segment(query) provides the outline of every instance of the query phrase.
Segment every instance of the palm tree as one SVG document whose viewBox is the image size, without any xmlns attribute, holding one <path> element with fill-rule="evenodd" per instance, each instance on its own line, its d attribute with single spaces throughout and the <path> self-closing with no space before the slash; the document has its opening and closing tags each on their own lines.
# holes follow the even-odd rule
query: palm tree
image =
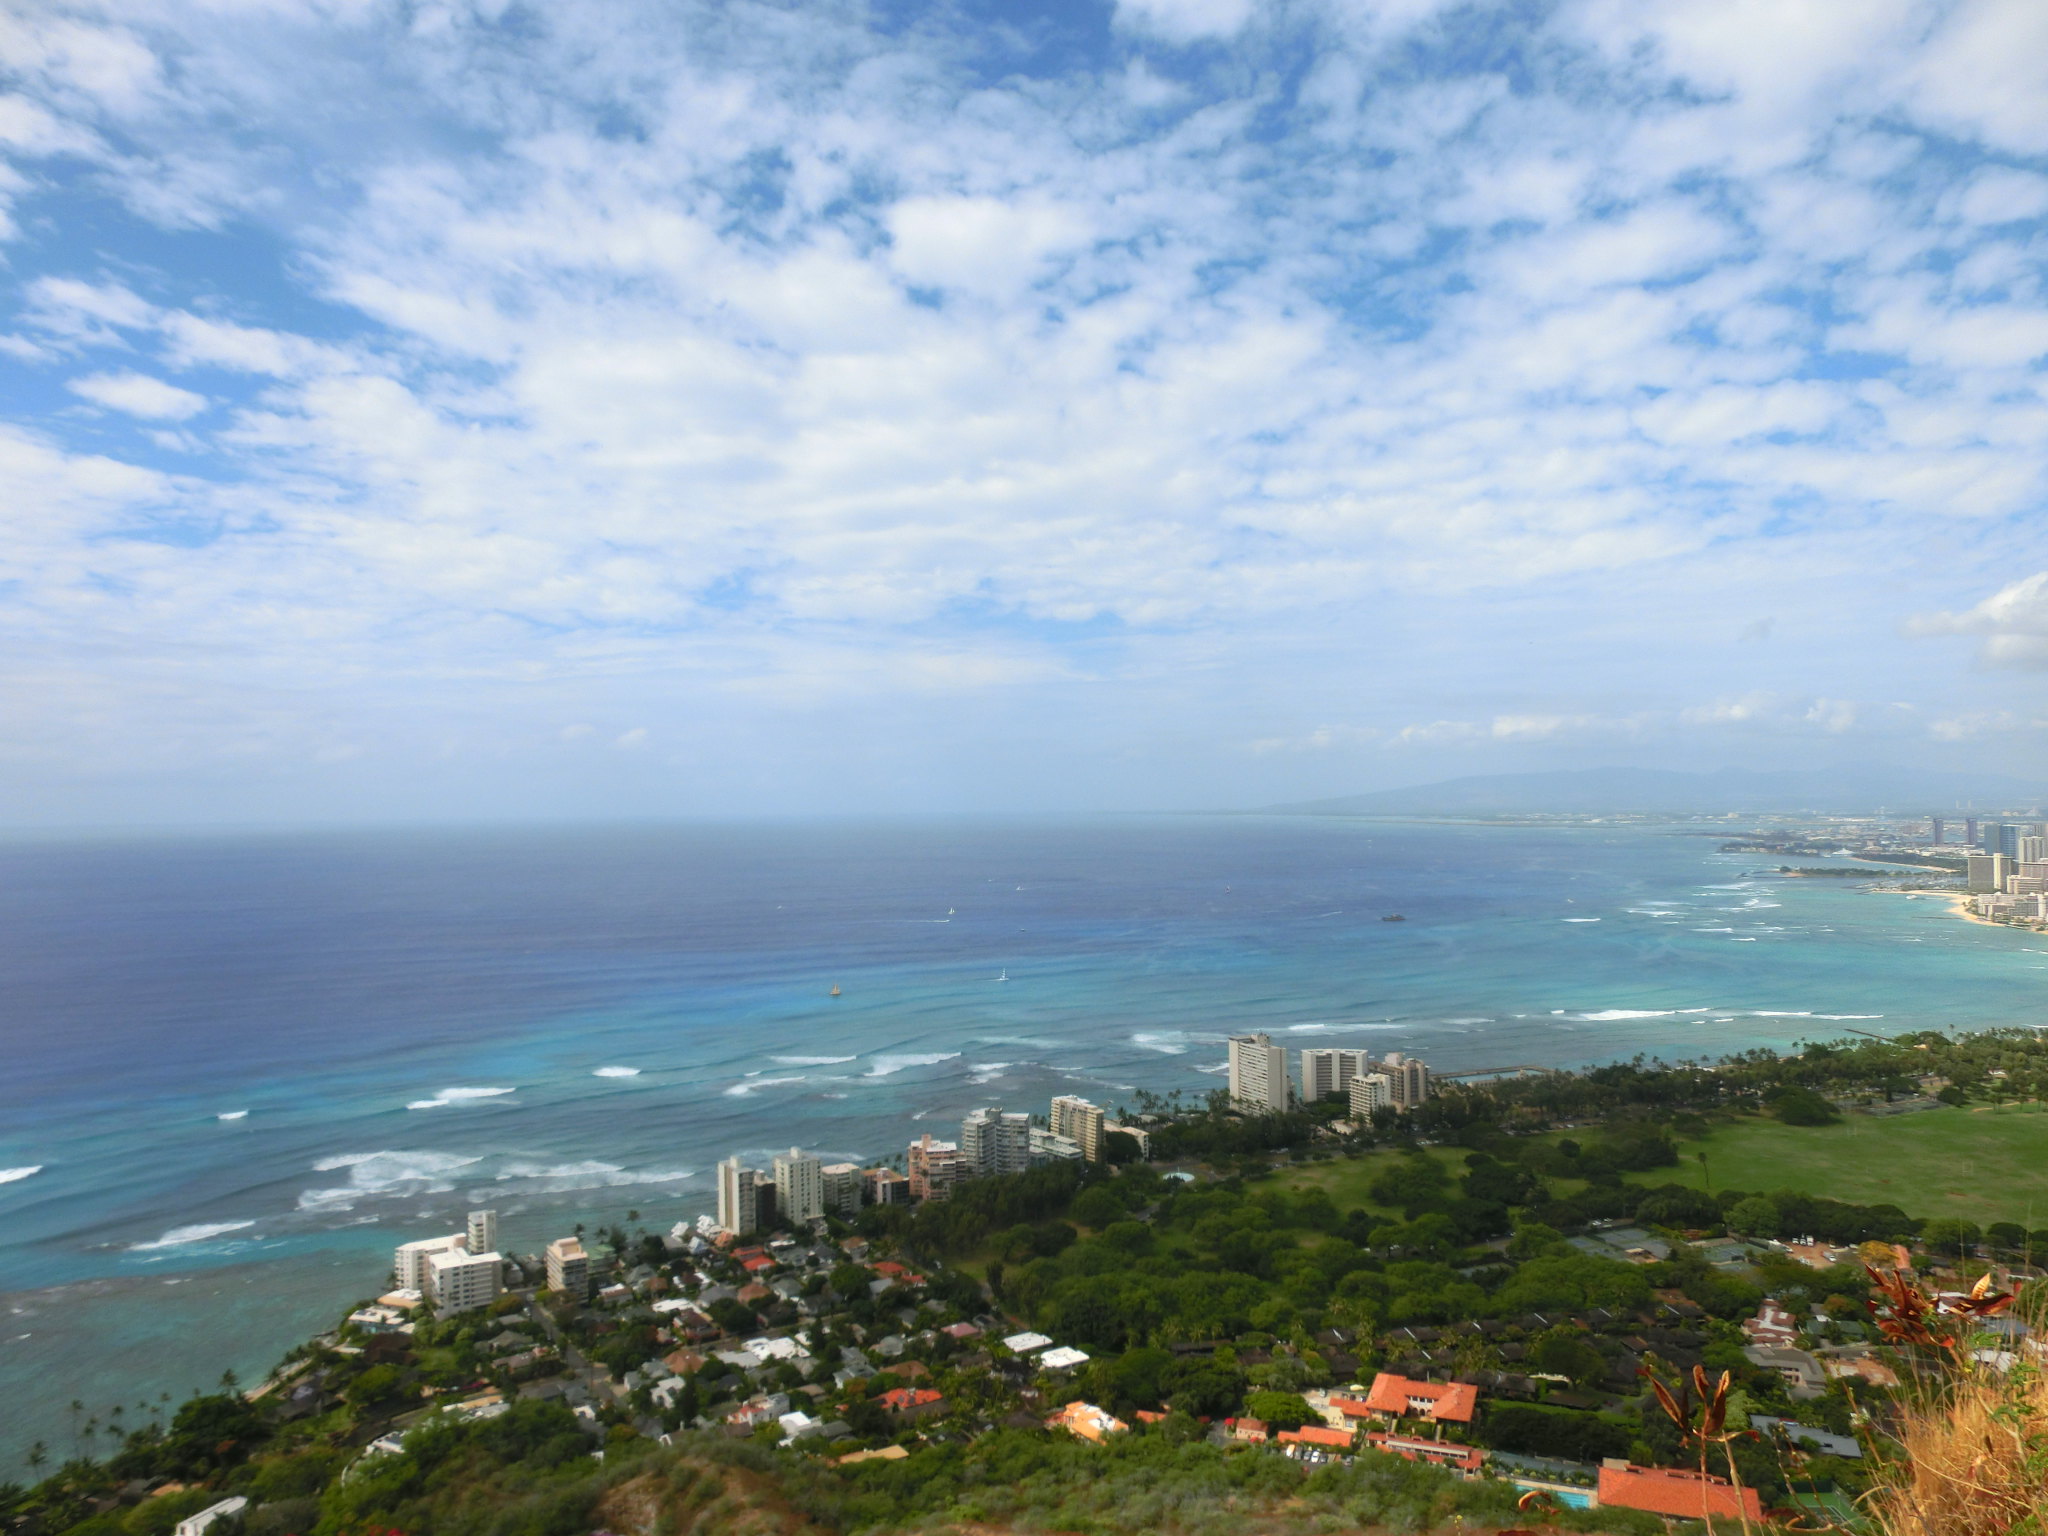
<svg viewBox="0 0 2048 1536">
<path fill-rule="evenodd" d="M 27 1458 L 30 1468 L 40 1477 L 41 1471 L 48 1461 L 48 1452 L 45 1443 L 39 1440 L 32 1444 Z"/>
</svg>

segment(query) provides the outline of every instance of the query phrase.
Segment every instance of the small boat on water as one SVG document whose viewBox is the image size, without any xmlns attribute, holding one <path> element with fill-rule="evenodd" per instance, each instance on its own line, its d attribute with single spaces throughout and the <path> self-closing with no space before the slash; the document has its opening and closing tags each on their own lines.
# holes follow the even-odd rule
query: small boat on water
<svg viewBox="0 0 2048 1536">
<path fill-rule="evenodd" d="M 840 986 L 836 983 L 831 987 L 829 995 L 836 998 L 842 995 Z"/>
<path fill-rule="evenodd" d="M 1381 922 L 1404 922 L 1407 920 L 1404 915 L 1396 913 L 1383 916 Z"/>
<path fill-rule="evenodd" d="M 1007 982 L 1009 979 L 1005 967 L 996 979 L 999 982 Z"/>
</svg>

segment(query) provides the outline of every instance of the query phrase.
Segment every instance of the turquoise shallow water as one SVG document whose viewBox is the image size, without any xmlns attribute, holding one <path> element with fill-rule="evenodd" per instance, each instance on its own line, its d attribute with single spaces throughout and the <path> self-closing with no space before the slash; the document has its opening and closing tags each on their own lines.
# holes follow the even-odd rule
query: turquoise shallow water
<svg viewBox="0 0 2048 1536">
<path fill-rule="evenodd" d="M 253 1372 L 381 1280 L 392 1241 L 445 1229 L 474 1202 L 497 1206 L 512 1246 L 528 1251 L 571 1223 L 638 1210 L 665 1223 L 707 1208 L 714 1160 L 796 1144 L 839 1156 L 874 1156 L 985 1102 L 1039 1110 L 1053 1093 L 1215 1087 L 1226 1032 L 1263 1027 L 1291 1044 L 1364 1043 L 1419 1052 L 1441 1069 L 1706 1054 L 1836 1032 L 2039 1022 L 2048 943 L 1951 919 L 1941 904 L 1748 874 L 1769 860 L 1716 853 L 1716 838 L 1644 830 L 1496 828 L 1252 818 L 1147 818 L 1089 822 L 778 825 L 21 845 L 0 849 L 0 1172 L 37 1168 L 0 1185 L 0 1465 L 38 1435 L 67 1450 L 72 1397 L 98 1408 Z"/>
</svg>

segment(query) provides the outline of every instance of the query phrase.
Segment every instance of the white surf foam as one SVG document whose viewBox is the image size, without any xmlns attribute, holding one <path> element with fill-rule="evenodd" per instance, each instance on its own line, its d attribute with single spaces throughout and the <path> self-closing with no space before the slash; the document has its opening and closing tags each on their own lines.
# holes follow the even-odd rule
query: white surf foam
<svg viewBox="0 0 2048 1536">
<path fill-rule="evenodd" d="M 442 1090 L 432 1098 L 409 1102 L 407 1108 L 411 1110 L 425 1110 L 483 1101 L 512 1094 L 517 1089 L 508 1087 L 477 1088 L 465 1087 L 456 1087 Z"/>
<path fill-rule="evenodd" d="M 446 1193 L 454 1190 L 454 1175 L 482 1160 L 478 1157 L 439 1152 L 389 1150 L 367 1153 L 342 1154 L 316 1162 L 312 1171 L 325 1174 L 347 1170 L 349 1185 L 302 1190 L 297 1202 L 299 1209 L 312 1212 L 350 1211 L 362 1199 L 388 1195 L 414 1196 L 426 1193 Z"/>
<path fill-rule="evenodd" d="M 761 1089 L 773 1086 L 804 1083 L 810 1079 L 802 1074 L 793 1076 L 769 1077 L 757 1076 L 732 1085 L 723 1091 L 726 1096 L 742 1097 L 747 1096 Z"/>
<path fill-rule="evenodd" d="M 131 1251 L 142 1252 L 200 1243 L 251 1227 L 255 1224 L 253 1220 L 197 1224 L 173 1228 L 154 1241 L 132 1244 Z"/>
<path fill-rule="evenodd" d="M 1569 923 L 1596 923 L 1603 920 L 1596 917 L 1568 917 L 1560 920 Z"/>
<path fill-rule="evenodd" d="M 694 1170 L 633 1171 L 595 1159 L 561 1164 L 507 1163 L 495 1176 L 495 1182 L 519 1185 L 519 1193 L 562 1193 L 580 1190 L 682 1182 L 694 1177 Z"/>
<path fill-rule="evenodd" d="M 246 1118 L 250 1111 L 244 1110 L 230 1111 L 217 1114 L 217 1120 L 224 1122 L 238 1121 Z"/>
<path fill-rule="evenodd" d="M 856 1055 L 839 1055 L 837 1056 L 776 1056 L 769 1058 L 777 1064 L 795 1066 L 832 1065 L 848 1063 L 857 1059 Z"/>
<path fill-rule="evenodd" d="M 611 1066 L 596 1068 L 592 1075 L 602 1078 L 631 1078 L 640 1075 L 642 1069 L 634 1067 Z"/>
<path fill-rule="evenodd" d="M 29 1165 L 15 1168 L 0 1169 L 0 1185 L 27 1179 L 42 1171 L 44 1165 Z"/>
<path fill-rule="evenodd" d="M 873 1057 L 870 1071 L 865 1076 L 872 1078 L 884 1077 L 912 1067 L 934 1065 L 958 1058 L 961 1052 L 933 1053 L 884 1054 Z"/>
<path fill-rule="evenodd" d="M 1610 1009 L 1580 1013 L 1573 1016 L 1583 1021 L 1598 1022 L 1667 1017 L 1708 1013 L 1708 1008 L 1692 1009 L 1639 1010 L 1635 1009 Z"/>
</svg>

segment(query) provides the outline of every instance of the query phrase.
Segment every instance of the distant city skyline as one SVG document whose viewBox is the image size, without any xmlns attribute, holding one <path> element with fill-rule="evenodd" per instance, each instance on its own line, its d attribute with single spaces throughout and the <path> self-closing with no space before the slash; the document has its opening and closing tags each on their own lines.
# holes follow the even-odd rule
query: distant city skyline
<svg viewBox="0 0 2048 1536">
<path fill-rule="evenodd" d="M 1581 767 L 1824 769 L 1866 763 L 2029 776 L 2048 730 L 2047 301 L 2037 251 L 2048 226 L 2048 8 L 2021 0 L 1788 7 L 1566 0 L 1546 8 L 1237 0 L 1043 0 L 994 8 L 660 3 L 475 10 L 286 4 L 247 10 L 52 0 L 0 23 L 0 824 L 28 827 L 1260 806 L 1476 774 Z"/>
</svg>

